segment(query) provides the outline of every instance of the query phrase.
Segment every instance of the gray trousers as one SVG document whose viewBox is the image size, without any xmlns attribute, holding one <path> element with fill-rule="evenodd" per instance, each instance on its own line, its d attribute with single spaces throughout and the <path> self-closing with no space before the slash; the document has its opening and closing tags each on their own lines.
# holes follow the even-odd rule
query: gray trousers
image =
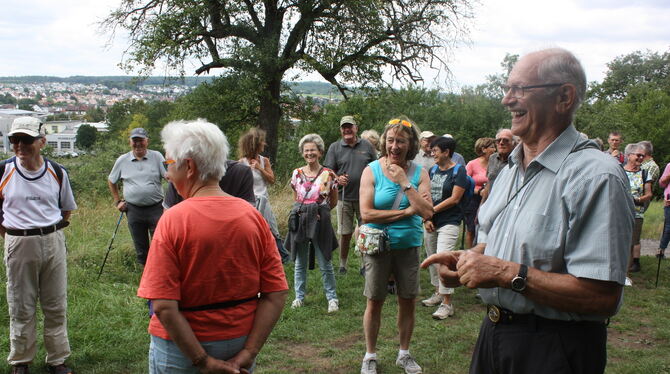
<svg viewBox="0 0 670 374">
<path fill-rule="evenodd" d="M 150 245 L 150 241 L 153 236 L 156 226 L 163 212 L 162 202 L 151 206 L 140 206 L 126 203 L 127 209 L 127 215 L 128 227 L 133 241 L 137 256 L 137 262 L 145 266 Z"/>
</svg>

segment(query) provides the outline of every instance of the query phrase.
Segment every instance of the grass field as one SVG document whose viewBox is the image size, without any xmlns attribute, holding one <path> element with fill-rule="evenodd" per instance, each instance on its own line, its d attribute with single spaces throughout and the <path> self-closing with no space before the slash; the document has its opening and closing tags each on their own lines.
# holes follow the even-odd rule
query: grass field
<svg viewBox="0 0 670 374">
<path fill-rule="evenodd" d="M 146 330 L 148 321 L 145 301 L 134 296 L 142 271 L 135 263 L 134 252 L 124 218 L 101 279 L 96 279 L 118 216 L 108 200 L 89 201 L 79 198 L 79 209 L 73 214 L 72 225 L 66 229 L 69 252 L 69 333 L 73 352 L 69 362 L 81 374 L 105 373 L 114 374 L 147 372 L 146 360 L 149 338 Z M 355 257 L 349 261 L 349 275 L 337 277 L 340 312 L 328 316 L 318 269 L 309 272 L 306 307 L 296 310 L 289 309 L 294 293 L 289 294 L 287 307 L 258 359 L 257 373 L 357 373 L 365 349 L 362 328 L 365 299 L 362 295 L 363 279 L 357 272 L 359 260 Z M 625 289 L 625 302 L 619 314 L 612 319 L 609 327 L 608 362 L 607 373 L 670 373 L 670 314 L 666 311 L 670 300 L 670 261 L 664 261 L 659 288 L 654 288 L 656 258 L 648 257 L 642 259 L 643 272 L 633 275 L 634 287 Z M 475 291 L 460 288 L 454 295 L 455 316 L 444 321 L 434 321 L 430 315 L 435 309 L 417 306 L 417 321 L 410 350 L 426 373 L 466 373 L 484 308 L 475 297 Z M 397 304 L 393 298 L 387 298 L 379 343 L 380 373 L 402 373 L 394 364 L 397 351 L 397 333 L 395 322 Z M 291 196 L 288 190 L 278 187 L 273 193 L 274 209 L 283 232 Z M 648 215 L 643 236 L 657 240 L 663 219 L 660 203 L 654 203 Z M 5 358 L 8 352 L 6 304 L 3 287 L 0 297 L 0 355 Z M 45 358 L 40 339 L 40 350 L 32 369 L 40 373 Z M 422 277 L 423 296 L 430 294 L 428 275 L 424 270 Z M 293 269 L 290 264 L 285 267 L 290 286 L 293 284 Z"/>
</svg>

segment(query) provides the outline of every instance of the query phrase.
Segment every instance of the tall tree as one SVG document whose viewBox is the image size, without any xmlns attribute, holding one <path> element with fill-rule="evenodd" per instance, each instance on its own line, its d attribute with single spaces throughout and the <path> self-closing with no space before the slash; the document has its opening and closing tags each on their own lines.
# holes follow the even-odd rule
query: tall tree
<svg viewBox="0 0 670 374">
<path fill-rule="evenodd" d="M 249 0 L 235 2 L 222 0 L 121 0 L 121 6 L 102 23 L 103 27 L 113 30 L 119 27 L 129 31 L 128 60 L 123 63 L 129 69 L 137 68 L 146 73 L 160 60 L 184 74 L 184 61 L 192 57 L 201 62 L 195 74 L 201 74 L 216 68 L 247 73 L 257 78 L 259 103 L 257 124 L 268 132 L 268 153 L 272 157 L 276 156 L 279 122 L 283 112 L 280 103 L 281 82 L 289 69 L 298 68 L 306 72 L 316 72 L 346 95 L 346 84 L 376 84 L 388 79 L 410 82 L 422 81 L 420 68 L 426 65 L 447 70 L 445 58 L 457 35 L 466 32 L 463 20 L 472 17 L 469 0 Z"/>
</svg>

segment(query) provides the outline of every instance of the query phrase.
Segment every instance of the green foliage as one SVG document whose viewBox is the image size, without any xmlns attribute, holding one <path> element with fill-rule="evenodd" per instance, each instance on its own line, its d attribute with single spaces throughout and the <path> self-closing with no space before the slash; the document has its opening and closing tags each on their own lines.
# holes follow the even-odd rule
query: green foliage
<svg viewBox="0 0 670 374">
<path fill-rule="evenodd" d="M 84 119 L 89 122 L 103 122 L 105 119 L 106 115 L 105 111 L 101 108 L 99 107 L 95 107 L 97 108 L 91 108 L 87 110 Z"/>
<path fill-rule="evenodd" d="M 97 129 L 94 127 L 86 124 L 82 124 L 77 131 L 76 140 L 76 146 L 81 149 L 87 149 L 87 150 L 91 148 L 95 142 L 97 137 Z"/>
<path fill-rule="evenodd" d="M 150 140 L 149 147 L 153 149 L 160 150 L 161 146 L 160 139 L 160 131 L 165 124 L 169 121 L 174 104 L 166 101 L 156 101 L 147 103 L 140 100 L 126 100 L 116 103 L 108 110 L 107 115 L 110 131 L 105 137 L 109 139 L 121 139 L 126 142 L 131 129 L 137 127 L 143 127 L 148 132 Z"/>
<path fill-rule="evenodd" d="M 84 195 L 88 199 L 96 199 L 102 196 L 106 197 L 110 196 L 107 184 L 107 177 L 113 166 L 115 161 L 120 155 L 129 151 L 128 143 L 124 142 L 119 139 L 114 140 L 109 139 L 97 142 L 94 147 L 94 151 L 72 158 L 56 158 L 56 160 L 67 168 L 73 190 L 76 196 Z"/>
<path fill-rule="evenodd" d="M 7 93 L 3 95 L 0 95 L 0 104 L 16 104 L 17 102 L 16 98 L 14 98 L 11 94 Z"/>
</svg>

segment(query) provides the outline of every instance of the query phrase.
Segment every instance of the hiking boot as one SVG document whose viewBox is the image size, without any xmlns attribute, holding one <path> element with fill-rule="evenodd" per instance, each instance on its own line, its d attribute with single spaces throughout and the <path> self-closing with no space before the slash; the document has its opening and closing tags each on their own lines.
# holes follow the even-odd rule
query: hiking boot
<svg viewBox="0 0 670 374">
<path fill-rule="evenodd" d="M 339 267 L 339 270 L 338 271 L 340 275 L 344 275 L 347 274 L 347 269 L 344 267 Z"/>
<path fill-rule="evenodd" d="M 436 312 L 433 313 L 432 316 L 435 319 L 439 320 L 443 320 L 447 318 L 448 317 L 453 316 L 454 312 L 454 310 L 453 305 L 449 304 L 440 304 Z"/>
<path fill-rule="evenodd" d="M 660 259 L 664 259 L 665 257 L 665 249 L 661 249 L 659 248 L 657 252 L 656 257 Z"/>
<path fill-rule="evenodd" d="M 74 374 L 74 372 L 64 364 L 60 364 L 60 365 L 51 366 L 50 364 L 48 367 L 48 372 L 51 374 Z"/>
<path fill-rule="evenodd" d="M 634 272 L 639 272 L 641 271 L 641 267 L 639 262 L 633 262 L 631 266 L 630 271 L 631 272 L 636 273 Z"/>
<path fill-rule="evenodd" d="M 328 313 L 333 313 L 338 311 L 339 309 L 339 301 L 336 299 L 332 299 L 328 301 Z"/>
<path fill-rule="evenodd" d="M 428 307 L 432 306 L 436 306 L 442 303 L 443 299 L 443 296 L 438 293 L 434 293 L 427 299 L 421 301 L 422 305 Z"/>
<path fill-rule="evenodd" d="M 18 365 L 14 365 L 12 368 L 11 374 L 29 374 L 29 369 L 27 364 L 16 364 Z"/>
<path fill-rule="evenodd" d="M 422 369 L 416 362 L 410 354 L 406 354 L 398 357 L 396 361 L 396 365 L 403 368 L 406 374 L 418 374 L 422 373 Z"/>
<path fill-rule="evenodd" d="M 376 358 L 372 358 L 367 360 L 363 360 L 361 369 L 360 373 L 363 374 L 377 374 L 377 362 Z"/>
<path fill-rule="evenodd" d="M 291 308 L 294 309 L 299 308 L 304 306 L 304 301 L 301 299 L 295 299 L 292 303 Z"/>
</svg>

